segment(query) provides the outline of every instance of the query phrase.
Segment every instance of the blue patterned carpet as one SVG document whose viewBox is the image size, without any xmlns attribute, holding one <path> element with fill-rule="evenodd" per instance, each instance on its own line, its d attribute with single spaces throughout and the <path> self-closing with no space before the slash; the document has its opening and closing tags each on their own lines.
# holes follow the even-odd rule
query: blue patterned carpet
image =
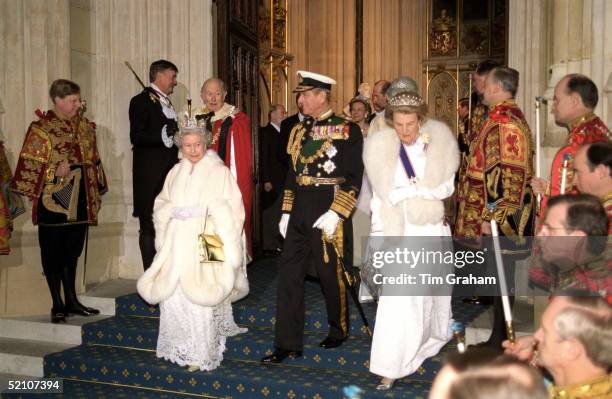
<svg viewBox="0 0 612 399">
<path fill-rule="evenodd" d="M 169 398 L 176 397 L 243 398 L 336 399 L 342 397 L 342 388 L 353 383 L 366 391 L 362 398 L 425 398 L 435 375 L 440 368 L 446 352 L 455 350 L 455 343 L 448 344 L 439 355 L 427 360 L 416 373 L 398 382 L 393 390 L 384 392 L 374 390 L 379 378 L 368 372 L 370 343 L 355 309 L 351 308 L 351 338 L 339 348 L 328 350 L 319 348 L 318 344 L 326 335 L 327 327 L 324 300 L 317 282 L 306 282 L 306 302 L 307 310 L 304 357 L 281 365 L 261 366 L 258 360 L 272 350 L 276 291 L 276 257 L 259 261 L 249 269 L 251 292 L 249 296 L 233 306 L 237 323 L 250 329 L 248 333 L 228 339 L 225 359 L 220 367 L 212 372 L 190 372 L 176 365 L 156 358 L 155 351 L 158 329 L 158 309 L 147 305 L 135 294 L 117 298 L 117 317 L 87 324 L 83 327 L 83 345 L 45 357 L 45 376 L 64 378 L 65 398 Z M 465 324 L 483 311 L 481 306 L 465 305 L 459 300 L 453 300 L 454 319 Z M 370 321 L 374 321 L 375 305 L 367 303 L 365 307 Z"/>
</svg>

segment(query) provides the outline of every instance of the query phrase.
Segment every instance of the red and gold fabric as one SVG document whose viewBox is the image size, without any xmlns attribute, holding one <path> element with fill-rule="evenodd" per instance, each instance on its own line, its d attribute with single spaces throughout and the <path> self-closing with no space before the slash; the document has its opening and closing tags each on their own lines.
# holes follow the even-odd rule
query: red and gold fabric
<svg viewBox="0 0 612 399">
<path fill-rule="evenodd" d="M 0 140 L 0 255 L 4 255 L 10 252 L 9 240 L 11 232 L 11 218 L 8 201 L 2 189 L 6 183 L 10 182 L 10 170 L 8 170 L 8 162 L 7 162 L 3 144 Z"/>
<path fill-rule="evenodd" d="M 465 139 L 468 144 L 475 140 L 482 128 L 484 124 L 488 117 L 488 107 L 480 102 L 477 102 L 473 107 L 471 111 L 471 116 L 470 120 L 469 125 L 466 130 Z"/>
<path fill-rule="evenodd" d="M 506 236 L 527 236 L 533 234 L 533 194 L 529 185 L 533 172 L 532 160 L 533 156 L 531 133 L 522 112 L 513 100 L 509 100 L 498 104 L 491 108 L 478 136 L 472 141 L 465 174 L 460 182 L 458 196 L 459 206 L 454 235 L 462 239 L 478 239 L 481 235 L 481 226 L 484 221 L 490 221 L 493 217 L 498 222 L 502 234 Z M 495 206 L 492 213 L 488 206 Z"/>
<path fill-rule="evenodd" d="M 563 172 L 563 162 L 565 157 L 568 156 L 568 164 L 566 178 L 565 194 L 577 192 L 573 184 L 573 161 L 576 153 L 581 146 L 588 143 L 609 141 L 612 137 L 610 131 L 600 118 L 591 112 L 568 124 L 569 132 L 565 145 L 559 149 L 553 159 L 549 181 L 549 188 L 547 194 L 543 197 L 540 209 L 540 215 L 543 217 L 549 197 L 556 196 L 561 194 L 561 184 Z"/>
<path fill-rule="evenodd" d="M 12 174 L 10 166 L 7 159 L 3 142 L 0 140 L 0 254 L 8 254 L 10 251 L 9 240 L 13 226 L 13 220 L 18 216 L 25 212 L 24 202 L 19 195 L 10 191 L 10 186 L 12 179 Z"/>
<path fill-rule="evenodd" d="M 18 161 L 11 187 L 12 191 L 24 195 L 33 201 L 32 222 L 37 225 L 39 198 L 64 184 L 64 179 L 55 175 L 56 168 L 65 160 L 72 166 L 80 166 L 80 177 L 84 183 L 86 203 L 86 220 L 78 222 L 86 222 L 90 224 L 97 224 L 97 217 L 101 204 L 101 197 L 107 190 L 107 182 L 97 149 L 95 130 L 95 124 L 84 117 L 76 117 L 70 120 L 60 118 L 51 110 L 44 113 L 37 109 L 36 113 L 39 119 L 31 124 L 27 132 Z M 76 222 L 68 219 L 67 223 Z"/>
<path fill-rule="evenodd" d="M 608 219 L 608 235 L 611 236 L 612 234 L 612 192 L 610 192 L 602 198 L 602 203 L 605 209 Z"/>
<path fill-rule="evenodd" d="M 228 168 L 234 172 L 232 169 L 232 146 L 235 166 L 235 175 L 238 186 L 241 192 L 245 209 L 245 223 L 244 227 L 247 240 L 248 255 L 252 256 L 252 209 L 253 181 L 253 168 L 252 164 L 253 150 L 251 135 L 251 122 L 249 117 L 243 112 L 232 106 L 225 104 L 223 108 L 213 116 L 212 127 L 212 141 L 210 148 L 219 153 L 220 141 L 223 125 L 227 122 L 231 122 L 227 134 L 225 144 L 225 155 L 223 160 Z"/>
</svg>

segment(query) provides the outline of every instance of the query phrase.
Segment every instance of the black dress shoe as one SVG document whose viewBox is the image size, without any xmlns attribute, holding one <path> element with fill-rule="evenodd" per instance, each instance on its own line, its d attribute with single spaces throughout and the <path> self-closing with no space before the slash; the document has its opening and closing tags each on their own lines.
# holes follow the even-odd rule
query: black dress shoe
<svg viewBox="0 0 612 399">
<path fill-rule="evenodd" d="M 480 305 L 481 303 L 480 297 L 478 296 L 470 296 L 472 297 L 467 297 L 462 300 L 463 303 L 469 304 Z"/>
<path fill-rule="evenodd" d="M 319 346 L 325 349 L 329 349 L 334 348 L 341 346 L 343 342 L 347 339 L 347 337 L 343 338 L 340 338 L 330 337 L 329 336 L 319 344 Z"/>
<path fill-rule="evenodd" d="M 274 353 L 261 359 L 261 363 L 264 364 L 280 363 L 284 361 L 287 357 L 294 359 L 302 357 L 303 353 L 302 351 L 295 351 L 280 349 L 275 349 Z"/>
<path fill-rule="evenodd" d="M 67 305 L 65 309 L 65 313 L 68 314 L 74 314 L 84 316 L 88 316 L 97 315 L 101 312 L 97 309 L 87 307 L 81 304 L 76 304 L 78 305 Z"/>
<path fill-rule="evenodd" d="M 66 323 L 66 313 L 62 310 L 57 311 L 52 309 L 51 312 L 51 322 L 56 324 L 62 322 Z"/>
</svg>

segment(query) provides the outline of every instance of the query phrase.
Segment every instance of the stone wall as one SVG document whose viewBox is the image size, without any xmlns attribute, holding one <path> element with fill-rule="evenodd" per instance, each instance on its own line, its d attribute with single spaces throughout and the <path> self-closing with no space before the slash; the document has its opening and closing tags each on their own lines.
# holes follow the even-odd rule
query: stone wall
<svg viewBox="0 0 612 399">
<path fill-rule="evenodd" d="M 109 193 L 104 196 L 99 225 L 90 229 L 86 281 L 90 284 L 117 277 L 136 278 L 142 270 L 137 237 L 138 223 L 131 215 L 132 193 L 131 171 L 132 157 L 129 136 L 128 106 L 131 97 L 142 89 L 124 63 L 128 60 L 147 85 L 149 63 L 160 58 L 171 60 L 179 69 L 179 83 L 171 99 L 179 110 L 185 103 L 190 95 L 198 106 L 200 87 L 204 80 L 212 75 L 213 68 L 211 0 L 11 0 L 0 2 L 0 99 L 5 113 L 0 115 L 0 138 L 7 143 L 9 161 L 14 168 L 27 126 L 33 120 L 35 108 L 46 109 L 51 106 L 47 93 L 50 83 L 57 78 L 68 78 L 77 82 L 88 105 L 87 117 L 96 122 L 99 148 L 109 181 Z M 27 214 L 17 218 L 11 243 L 13 250 L 11 255 L 0 257 L 0 315 L 47 313 L 50 307 L 50 300 L 41 267 L 36 230 Z M 79 271 L 82 282 L 83 255 Z"/>
</svg>

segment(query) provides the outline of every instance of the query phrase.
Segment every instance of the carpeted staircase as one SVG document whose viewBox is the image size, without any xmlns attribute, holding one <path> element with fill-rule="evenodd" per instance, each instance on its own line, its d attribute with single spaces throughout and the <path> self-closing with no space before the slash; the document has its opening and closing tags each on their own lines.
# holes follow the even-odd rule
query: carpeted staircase
<svg viewBox="0 0 612 399">
<path fill-rule="evenodd" d="M 351 337 L 339 348 L 328 350 L 320 348 L 317 344 L 326 337 L 327 326 L 324 302 L 318 283 L 306 282 L 306 306 L 307 310 L 304 357 L 278 365 L 260 366 L 259 359 L 269 353 L 273 345 L 273 332 L 276 297 L 276 258 L 269 258 L 258 262 L 249 268 L 251 295 L 234 305 L 234 315 L 237 323 L 250 329 L 247 333 L 228 339 L 224 361 L 220 367 L 212 372 L 191 372 L 174 364 L 157 359 L 155 355 L 159 312 L 157 307 L 150 307 L 135 294 L 119 297 L 116 301 L 116 317 L 86 324 L 83 328 L 83 345 L 45 356 L 45 376 L 64 378 L 64 398 L 167 398 L 181 397 L 236 398 L 281 398 L 298 399 L 341 398 L 343 386 L 354 384 L 367 391 L 362 398 L 426 398 L 431 382 L 440 368 L 446 351 L 455 351 L 455 344 L 451 343 L 438 355 L 426 361 L 418 372 L 398 382 L 392 391 L 375 391 L 378 378 L 368 372 L 370 343 L 356 311 L 351 303 Z M 483 311 L 483 307 L 463 304 L 459 299 L 453 302 L 455 321 L 466 323 Z M 365 309 L 370 321 L 374 320 L 375 304 L 366 304 Z M 37 395 L 24 395 L 21 397 L 37 397 Z"/>
</svg>

